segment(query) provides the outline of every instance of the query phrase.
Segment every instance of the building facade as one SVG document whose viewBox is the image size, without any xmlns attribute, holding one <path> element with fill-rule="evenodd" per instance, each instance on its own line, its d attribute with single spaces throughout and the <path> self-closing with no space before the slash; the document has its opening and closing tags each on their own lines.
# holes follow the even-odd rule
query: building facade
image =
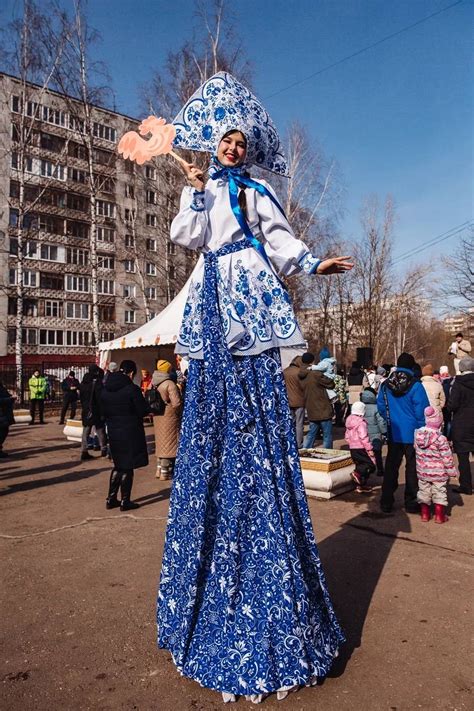
<svg viewBox="0 0 474 711">
<path fill-rule="evenodd" d="M 91 211 L 95 203 L 97 266 L 97 286 L 101 340 L 108 340 L 134 329 L 163 309 L 180 289 L 193 265 L 193 257 L 168 240 L 170 221 L 177 211 L 182 179 L 172 159 L 162 157 L 153 164 L 138 166 L 121 158 L 117 152 L 117 143 L 124 132 L 138 128 L 139 122 L 129 117 L 93 106 L 93 173 L 96 189 L 92 202 L 81 104 L 68 97 L 29 84 L 27 89 L 14 77 L 0 73 L 0 193 L 1 199 L 0 220 L 0 363 L 14 362 L 17 303 L 19 207 L 22 203 L 23 283 L 23 319 L 22 338 L 25 363 L 56 360 L 64 364 L 90 361 L 96 352 L 92 326 Z"/>
</svg>

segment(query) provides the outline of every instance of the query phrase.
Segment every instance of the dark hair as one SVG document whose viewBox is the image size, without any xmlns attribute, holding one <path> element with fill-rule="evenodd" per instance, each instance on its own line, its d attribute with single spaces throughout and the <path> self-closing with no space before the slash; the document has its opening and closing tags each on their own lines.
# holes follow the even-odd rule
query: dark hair
<svg viewBox="0 0 474 711">
<path fill-rule="evenodd" d="M 312 363 L 315 359 L 315 355 L 309 352 L 305 352 L 301 357 L 302 362 L 305 364 Z"/>
<path fill-rule="evenodd" d="M 137 366 L 135 362 L 131 360 L 123 360 L 120 365 L 120 370 L 126 374 L 128 375 L 132 372 L 134 376 L 137 372 Z"/>
<path fill-rule="evenodd" d="M 457 337 L 455 338 L 459 337 L 463 338 L 463 334 L 460 332 L 458 332 L 455 337 Z"/>
<path fill-rule="evenodd" d="M 75 374 L 75 373 L 72 369 L 69 373 L 69 376 L 73 376 L 74 378 Z"/>
</svg>

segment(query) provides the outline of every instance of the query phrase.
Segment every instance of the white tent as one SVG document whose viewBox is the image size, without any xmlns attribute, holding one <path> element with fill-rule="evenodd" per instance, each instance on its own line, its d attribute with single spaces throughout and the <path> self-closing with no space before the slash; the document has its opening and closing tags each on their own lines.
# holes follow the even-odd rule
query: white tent
<svg viewBox="0 0 474 711">
<path fill-rule="evenodd" d="M 158 358 L 172 359 L 175 346 L 188 294 L 190 279 L 169 305 L 155 317 L 135 330 L 116 339 L 99 344 L 99 366 L 105 368 L 110 361 L 119 362 L 125 359 L 131 359 L 135 361 L 139 371 L 144 368 L 151 372 L 155 369 L 155 365 Z M 306 348 L 281 348 L 282 367 L 285 368 L 295 356 L 304 352 Z"/>
<path fill-rule="evenodd" d="M 168 306 L 155 317 L 132 332 L 112 340 L 100 343 L 98 348 L 99 352 L 99 365 L 104 369 L 110 361 L 119 361 L 130 358 L 136 362 L 139 370 L 145 368 L 151 372 L 155 369 L 156 359 L 160 357 L 168 357 L 173 353 L 183 315 L 189 288 L 189 280 L 183 288 Z"/>
</svg>

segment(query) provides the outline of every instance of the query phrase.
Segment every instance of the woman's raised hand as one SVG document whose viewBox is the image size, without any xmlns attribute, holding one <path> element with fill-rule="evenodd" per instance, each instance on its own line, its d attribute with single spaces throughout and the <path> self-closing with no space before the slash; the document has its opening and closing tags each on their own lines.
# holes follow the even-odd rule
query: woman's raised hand
<svg viewBox="0 0 474 711">
<path fill-rule="evenodd" d="M 202 170 L 198 168 L 192 163 L 186 163 L 182 162 L 182 168 L 190 185 L 196 189 L 196 190 L 201 191 L 204 189 L 204 175 Z"/>
<path fill-rule="evenodd" d="M 354 264 L 350 261 L 351 257 L 349 256 L 341 256 L 339 257 L 331 258 L 323 260 L 318 266 L 316 270 L 318 274 L 326 275 L 342 273 L 350 270 L 353 268 Z"/>
</svg>

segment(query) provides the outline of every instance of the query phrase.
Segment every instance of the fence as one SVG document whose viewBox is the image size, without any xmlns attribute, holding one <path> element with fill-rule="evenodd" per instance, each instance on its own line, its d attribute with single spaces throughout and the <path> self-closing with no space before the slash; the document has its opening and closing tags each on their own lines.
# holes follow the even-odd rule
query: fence
<svg viewBox="0 0 474 711">
<path fill-rule="evenodd" d="M 28 381 L 35 371 L 38 370 L 46 377 L 48 384 L 47 396 L 45 400 L 45 408 L 55 409 L 61 405 L 63 393 L 62 394 L 61 383 L 67 376 L 72 369 L 80 383 L 84 375 L 88 370 L 88 365 L 83 364 L 74 366 L 70 364 L 61 366 L 56 363 L 48 363 L 46 360 L 41 362 L 24 365 L 22 378 L 21 393 L 16 393 L 16 377 L 17 371 L 15 365 L 0 364 L 0 380 L 3 385 L 12 395 L 16 395 L 17 399 L 16 405 L 24 406 L 29 404 L 29 390 Z"/>
</svg>

